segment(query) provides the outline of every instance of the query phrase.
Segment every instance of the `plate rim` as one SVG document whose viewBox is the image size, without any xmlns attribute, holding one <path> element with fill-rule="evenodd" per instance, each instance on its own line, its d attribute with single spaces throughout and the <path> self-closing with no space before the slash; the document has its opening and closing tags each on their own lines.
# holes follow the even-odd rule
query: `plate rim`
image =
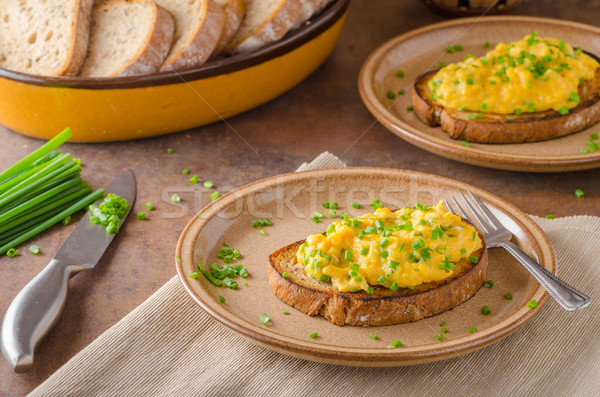
<svg viewBox="0 0 600 397">
<path fill-rule="evenodd" d="M 600 35 L 600 28 L 579 22 L 561 20 L 553 18 L 526 16 L 487 16 L 483 18 L 475 17 L 461 18 L 427 25 L 396 36 L 385 42 L 372 51 L 363 63 L 358 76 L 358 85 L 359 93 L 364 104 L 372 115 L 387 129 L 402 139 L 424 150 L 440 156 L 464 163 L 497 169 L 530 172 L 566 172 L 590 169 L 600 167 L 600 151 L 583 156 L 580 154 L 564 155 L 554 159 L 532 154 L 510 154 L 490 152 L 473 147 L 466 147 L 450 145 L 444 140 L 434 137 L 422 137 L 423 131 L 408 124 L 396 117 L 377 99 L 371 79 L 380 61 L 389 51 L 400 43 L 423 34 L 441 29 L 473 23 L 504 22 L 508 21 L 526 23 L 538 22 L 575 28 Z"/>
<path fill-rule="evenodd" d="M 187 293 L 210 317 L 253 342 L 284 354 L 320 362 L 351 366 L 402 366 L 437 361 L 459 356 L 482 348 L 502 339 L 518 329 L 536 315 L 549 299 L 549 295 L 539 283 L 528 299 L 535 299 L 539 302 L 535 311 L 522 307 L 508 316 L 504 317 L 494 324 L 500 328 L 491 327 L 467 336 L 469 340 L 461 338 L 432 349 L 432 345 L 407 346 L 400 349 L 391 349 L 356 347 L 343 347 L 280 336 L 266 328 L 238 316 L 217 305 L 214 297 L 206 300 L 197 294 L 191 286 L 191 278 L 184 272 L 183 265 L 189 261 L 193 269 L 194 244 L 199 233 L 212 218 L 237 200 L 265 189 L 299 179 L 340 174 L 349 174 L 362 175 L 366 173 L 373 173 L 385 176 L 389 174 L 404 174 L 418 178 L 431 178 L 454 185 L 458 188 L 467 188 L 480 196 L 486 196 L 507 207 L 513 220 L 529 233 L 539 236 L 533 239 L 537 244 L 542 255 L 547 256 L 546 268 L 556 275 L 556 259 L 548 238 L 541 228 L 521 210 L 494 194 L 472 185 L 446 177 L 410 170 L 374 167 L 347 167 L 345 168 L 332 168 L 301 172 L 293 172 L 270 177 L 250 183 L 225 194 L 202 209 L 190 220 L 180 235 L 176 248 L 174 261 L 179 279 Z M 197 229 L 197 233 L 191 237 L 192 229 Z"/>
</svg>

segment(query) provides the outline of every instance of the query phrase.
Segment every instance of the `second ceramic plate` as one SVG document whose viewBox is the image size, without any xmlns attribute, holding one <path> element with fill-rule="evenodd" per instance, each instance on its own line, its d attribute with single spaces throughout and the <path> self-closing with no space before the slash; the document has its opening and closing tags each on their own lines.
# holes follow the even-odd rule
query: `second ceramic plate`
<svg viewBox="0 0 600 397">
<path fill-rule="evenodd" d="M 192 219 L 180 237 L 176 253 L 182 262 L 176 261 L 178 274 L 188 293 L 213 318 L 256 343 L 282 353 L 322 362 L 358 366 L 391 366 L 416 364 L 450 358 L 476 350 L 501 339 L 520 327 L 540 310 L 549 297 L 531 275 L 506 252 L 500 249 L 490 249 L 487 278 L 495 282 L 492 288 L 481 288 L 474 297 L 452 310 L 414 323 L 367 328 L 350 326 L 338 327 L 322 317 L 310 317 L 289 307 L 273 295 L 267 278 L 268 256 L 277 249 L 315 233 L 324 232 L 330 220 L 326 215 L 322 223 L 310 221 L 315 211 L 323 211 L 323 201 L 335 200 L 341 205 L 339 210 L 358 216 L 371 210 L 368 203 L 376 198 L 392 209 L 417 203 L 432 204 L 470 189 L 491 207 L 492 211 L 514 234 L 514 242 L 551 272 L 555 272 L 555 262 L 551 247 L 544 233 L 526 214 L 492 194 L 454 180 L 417 172 L 374 168 L 346 168 L 288 174 L 267 179 L 239 188 L 207 206 Z M 251 275 L 245 279 L 237 278 L 238 290 L 216 287 L 201 275 L 197 280 L 190 277 L 200 262 L 207 269 L 215 262 L 222 264 L 216 255 L 225 244 L 239 250 L 243 256 L 237 263 L 244 265 Z M 265 227 L 265 236 L 252 226 L 252 221 L 267 217 L 272 220 L 273 226 Z M 449 331 L 441 341 L 436 340 L 443 320 Z M 386 347 L 394 340 L 402 340 L 403 348 L 390 349 Z M 259 320 L 263 312 L 270 316 L 271 322 L 266 327 Z M 534 311 L 528 308 L 526 303 L 535 298 L 540 303 Z M 480 313 L 484 304 L 491 308 L 492 314 L 485 316 Z M 352 201 L 362 203 L 362 209 L 351 208 Z M 318 332 L 318 339 L 308 338 L 312 332 Z M 505 293 L 512 293 L 512 300 L 505 300 Z M 374 332 L 379 338 L 375 341 L 368 336 Z M 476 327 L 478 332 L 470 333 L 469 327 Z M 220 303 L 219 294 L 225 298 L 225 303 Z"/>
<path fill-rule="evenodd" d="M 600 49 L 600 28 L 572 22 L 552 19 L 518 16 L 499 16 L 493 17 L 459 19 L 427 26 L 399 36 L 382 45 L 371 54 L 362 67 L 359 78 L 359 88 L 363 101 L 378 121 L 395 134 L 418 147 L 442 156 L 470 164 L 499 169 L 535 172 L 557 172 L 581 170 L 600 167 L 600 152 L 581 154 L 580 149 L 586 147 L 592 133 L 600 133 L 600 124 L 571 135 L 542 142 L 514 144 L 472 144 L 468 147 L 450 138 L 438 127 L 432 128 L 421 122 L 413 112 L 407 111 L 407 106 L 411 105 L 411 91 L 413 83 L 420 74 L 437 68 L 440 61 L 448 63 L 461 61 L 466 53 L 480 57 L 488 51 L 483 44 L 489 42 L 492 48 L 499 42 L 516 41 L 535 30 L 542 36 L 559 38 L 574 46 L 578 46 L 598 57 Z M 461 44 L 465 50 L 449 54 L 444 50 L 454 44 Z M 387 95 L 388 90 L 397 93 L 402 89 L 407 93 L 391 100 Z M 403 70 L 406 75 L 402 78 L 396 77 L 397 70 Z"/>
</svg>

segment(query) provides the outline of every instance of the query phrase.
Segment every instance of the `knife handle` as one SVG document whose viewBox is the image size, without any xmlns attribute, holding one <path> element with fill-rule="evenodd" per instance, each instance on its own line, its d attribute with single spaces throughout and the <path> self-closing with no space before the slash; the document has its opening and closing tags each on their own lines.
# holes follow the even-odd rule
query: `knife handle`
<svg viewBox="0 0 600 397">
<path fill-rule="evenodd" d="M 68 279 L 82 268 L 68 265 L 65 262 L 53 259 L 41 272 L 22 289 L 10 305 L 4 316 L 0 337 L 0 343 L 3 355 L 13 370 L 18 373 L 26 372 L 32 368 L 34 359 L 34 350 L 38 343 L 48 332 L 57 321 L 63 309 L 67 295 Z"/>
</svg>

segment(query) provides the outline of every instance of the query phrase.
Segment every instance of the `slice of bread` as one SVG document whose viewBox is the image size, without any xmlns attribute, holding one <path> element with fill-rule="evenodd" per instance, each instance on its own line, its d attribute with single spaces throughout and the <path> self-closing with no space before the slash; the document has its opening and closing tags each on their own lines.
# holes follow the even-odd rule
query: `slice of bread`
<svg viewBox="0 0 600 397">
<path fill-rule="evenodd" d="M 170 14 L 150 0 L 108 0 L 97 4 L 93 6 L 91 31 L 87 57 L 82 67 L 80 75 L 85 76 L 101 77 L 122 76 L 153 73 L 158 71 L 170 49 L 174 31 L 174 21 Z"/>
<path fill-rule="evenodd" d="M 311 18 L 313 16 L 325 8 L 332 0 L 301 0 L 301 11 L 297 19 L 294 23 L 292 29 L 298 28 Z"/>
<path fill-rule="evenodd" d="M 304 241 L 300 241 L 280 249 L 269 256 L 268 276 L 272 291 L 279 299 L 298 310 L 310 316 L 321 315 L 336 325 L 375 326 L 412 322 L 450 310 L 473 296 L 485 280 L 488 258 L 484 240 L 481 235 L 483 247 L 471 255 L 479 257 L 478 264 L 472 264 L 468 259 L 463 259 L 457 263 L 453 275 L 447 279 L 419 285 L 413 290 L 402 288 L 395 292 L 381 286 L 374 286 L 374 294 L 368 295 L 365 291 L 357 292 L 343 292 L 333 289 L 330 282 L 321 282 L 309 276 L 306 272 L 303 264 L 299 263 L 296 258 L 297 251 Z M 283 277 L 284 272 L 288 272 L 288 277 Z"/>
<path fill-rule="evenodd" d="M 77 75 L 85 58 L 89 35 L 92 4 L 92 0 L 49 0 L 45 1 L 33 0 L 0 0 L 0 67 L 23 73 L 46 76 Z"/>
<path fill-rule="evenodd" d="M 430 98 L 432 94 L 427 82 L 436 74 L 437 70 L 425 73 L 416 80 L 412 94 L 412 100 L 415 114 L 428 125 L 432 127 L 439 125 L 451 138 L 481 143 L 517 143 L 541 141 L 563 136 L 582 130 L 600 121 L 600 68 L 597 68 L 594 79 L 585 81 L 579 85 L 578 92 L 580 99 L 579 105 L 571 110 L 568 114 L 564 115 L 552 110 L 516 115 L 509 115 L 489 113 L 481 113 L 448 109 L 435 103 Z M 483 114 L 484 118 L 468 119 L 478 114 Z"/>
<path fill-rule="evenodd" d="M 206 62 L 213 52 L 219 40 L 225 20 L 225 11 L 212 0 L 154 0 L 157 4 L 172 14 L 175 20 L 175 33 L 172 47 L 160 71 L 179 70 L 200 65 Z"/>
<path fill-rule="evenodd" d="M 289 30 L 297 19 L 301 11 L 301 4 L 300 0 L 247 0 L 247 6 L 246 15 L 238 31 L 226 49 L 227 53 L 243 53 L 251 51 L 265 44 L 281 39 Z"/>
<path fill-rule="evenodd" d="M 215 0 L 215 3 L 223 8 L 225 15 L 225 22 L 218 42 L 213 52 L 213 58 L 220 55 L 235 35 L 241 24 L 246 12 L 246 0 Z"/>
</svg>

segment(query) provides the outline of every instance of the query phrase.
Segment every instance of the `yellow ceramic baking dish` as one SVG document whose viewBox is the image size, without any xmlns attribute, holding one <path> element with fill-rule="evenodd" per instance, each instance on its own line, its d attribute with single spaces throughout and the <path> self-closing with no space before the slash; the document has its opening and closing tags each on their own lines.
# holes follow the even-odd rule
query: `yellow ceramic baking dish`
<svg viewBox="0 0 600 397">
<path fill-rule="evenodd" d="M 342 29 L 350 0 L 337 0 L 308 24 L 286 35 L 283 39 L 252 52 L 218 60 L 201 66 L 178 72 L 167 72 L 140 76 L 109 78 L 89 78 L 69 77 L 51 78 L 28 75 L 0 69 L 0 123 L 15 131 L 31 136 L 48 139 L 69 125 L 73 132 L 73 141 L 86 142 L 112 141 L 142 138 L 179 131 L 212 123 L 235 115 L 256 107 L 286 92 L 307 77 L 323 63 L 332 51 Z"/>
</svg>

